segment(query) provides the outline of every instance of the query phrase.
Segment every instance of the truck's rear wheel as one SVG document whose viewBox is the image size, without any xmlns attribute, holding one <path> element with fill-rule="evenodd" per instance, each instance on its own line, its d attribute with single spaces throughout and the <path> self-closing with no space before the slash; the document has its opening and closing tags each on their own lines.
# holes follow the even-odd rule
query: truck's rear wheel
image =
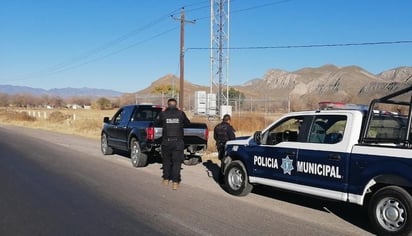
<svg viewBox="0 0 412 236">
<path fill-rule="evenodd" d="M 109 148 L 107 136 L 104 132 L 101 136 L 101 150 L 104 155 L 111 155 L 113 154 L 113 150 L 110 146 Z"/>
<path fill-rule="evenodd" d="M 247 173 L 245 168 L 243 164 L 239 161 L 233 161 L 226 167 L 224 179 L 226 188 L 229 193 L 235 195 L 240 196 L 244 196 L 251 192 L 254 186 L 249 183 Z"/>
<path fill-rule="evenodd" d="M 130 146 L 130 156 L 132 164 L 135 167 L 143 167 L 147 165 L 147 154 L 141 152 L 140 146 L 138 142 L 134 137 L 131 141 Z"/>
<path fill-rule="evenodd" d="M 369 216 L 373 227 L 378 235 L 409 235 L 412 230 L 412 223 L 410 218 L 412 217 L 412 197 L 407 191 L 400 187 L 396 186 L 388 186 L 377 191 L 371 198 L 369 206 Z"/>
<path fill-rule="evenodd" d="M 200 163 L 200 157 L 196 156 L 191 156 L 189 157 L 183 161 L 184 164 L 188 166 L 196 165 Z"/>
</svg>

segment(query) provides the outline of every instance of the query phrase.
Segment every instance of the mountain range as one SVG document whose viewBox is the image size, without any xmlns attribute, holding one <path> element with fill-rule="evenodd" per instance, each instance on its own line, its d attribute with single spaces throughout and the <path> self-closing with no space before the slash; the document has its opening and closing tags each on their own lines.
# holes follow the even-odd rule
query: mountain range
<svg viewBox="0 0 412 236">
<path fill-rule="evenodd" d="M 317 104 L 321 101 L 337 101 L 364 104 L 368 104 L 374 98 L 380 97 L 405 87 L 412 85 L 412 67 L 399 67 L 376 74 L 371 73 L 358 66 L 339 67 L 334 65 L 326 65 L 316 68 L 305 68 L 292 72 L 276 69 L 270 69 L 264 74 L 262 78 L 253 79 L 241 85 L 230 86 L 244 94 L 246 99 L 262 100 L 270 100 L 271 103 L 278 102 L 285 104 L 290 100 L 294 105 L 295 110 L 310 108 L 317 108 Z M 142 97 L 147 96 L 152 92 L 154 88 L 162 85 L 169 84 L 173 81 L 178 81 L 177 77 L 173 75 L 167 75 L 155 81 L 147 88 L 136 92 Z M 211 89 L 207 86 L 197 85 L 186 81 L 184 93 L 192 96 L 185 96 L 185 104 L 193 103 L 193 97 L 194 91 L 202 90 L 207 92 Z M 216 87 L 213 91 L 217 91 Z"/>
<path fill-rule="evenodd" d="M 17 94 L 30 94 L 36 96 L 41 96 L 45 95 L 54 96 L 58 96 L 64 98 L 77 96 L 82 97 L 120 97 L 123 93 L 117 91 L 104 89 L 88 88 L 57 88 L 47 90 L 45 89 L 28 87 L 26 86 L 1 85 L 0 85 L 0 93 L 12 95 Z"/>
<path fill-rule="evenodd" d="M 373 74 L 357 66 L 339 67 L 332 65 L 326 65 L 318 68 L 305 68 L 294 72 L 290 72 L 279 70 L 270 70 L 264 75 L 262 79 L 253 80 L 241 86 L 236 87 L 240 90 L 245 90 L 257 96 L 261 94 L 268 96 L 286 97 L 290 96 L 296 99 L 317 104 L 320 100 L 339 101 L 368 104 L 372 98 L 376 98 L 408 86 L 412 86 L 412 67 L 401 67 L 393 69 L 377 74 Z"/>
<path fill-rule="evenodd" d="M 333 65 L 326 65 L 316 68 L 305 68 L 292 72 L 276 69 L 270 69 L 261 78 L 253 79 L 243 84 L 231 86 L 244 94 L 247 99 L 271 99 L 275 101 L 284 101 L 290 99 L 297 104 L 316 104 L 320 101 L 339 101 L 368 104 L 372 98 L 379 97 L 407 86 L 412 86 L 412 67 L 399 67 L 376 74 L 371 73 L 358 66 L 352 66 L 340 67 Z M 156 87 L 174 84 L 178 90 L 179 86 L 179 80 L 175 75 L 169 74 L 156 80 L 148 87 L 132 94 L 124 94 L 116 91 L 103 89 L 81 88 L 67 88 L 46 90 L 26 87 L 5 85 L 0 85 L 0 93 L 14 94 L 19 93 L 29 93 L 35 95 L 41 95 L 46 94 L 64 97 L 77 96 L 110 97 L 121 97 L 125 98 L 129 97 L 133 100 L 138 96 L 142 97 L 153 96 L 153 92 Z M 210 87 L 195 84 L 185 81 L 184 91 L 185 95 L 185 104 L 193 103 L 193 95 L 195 91 L 209 91 Z M 214 91 L 218 90 L 214 87 Z"/>
</svg>

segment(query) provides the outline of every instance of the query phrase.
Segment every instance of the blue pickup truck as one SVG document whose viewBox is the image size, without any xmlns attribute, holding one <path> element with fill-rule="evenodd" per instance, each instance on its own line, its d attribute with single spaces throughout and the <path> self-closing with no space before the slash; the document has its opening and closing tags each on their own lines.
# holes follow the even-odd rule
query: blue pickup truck
<svg viewBox="0 0 412 236">
<path fill-rule="evenodd" d="M 122 107 L 114 114 L 112 118 L 104 117 L 103 122 L 104 124 L 101 133 L 101 150 L 104 155 L 111 155 L 117 150 L 125 151 L 130 154 L 131 162 L 134 167 L 143 167 L 147 165 L 148 159 L 161 154 L 162 131 L 162 127 L 154 127 L 154 120 L 162 110 L 162 106 L 154 105 L 137 104 L 139 105 L 127 105 Z M 207 149 L 208 131 L 208 126 L 204 123 L 192 123 L 184 129 L 185 157 L 184 163 L 187 165 L 193 165 L 198 163 L 200 154 Z"/>
<path fill-rule="evenodd" d="M 411 129 L 412 121 L 412 86 L 372 101 L 368 109 L 363 106 L 342 106 L 338 109 L 331 107 L 327 110 L 305 111 L 286 114 L 262 131 L 258 131 L 251 137 L 234 140 L 227 143 L 222 168 L 226 190 L 231 194 L 241 196 L 247 195 L 255 185 L 259 184 L 323 198 L 357 204 L 367 208 L 371 224 L 378 235 L 410 235 L 412 231 L 412 137 Z"/>
</svg>

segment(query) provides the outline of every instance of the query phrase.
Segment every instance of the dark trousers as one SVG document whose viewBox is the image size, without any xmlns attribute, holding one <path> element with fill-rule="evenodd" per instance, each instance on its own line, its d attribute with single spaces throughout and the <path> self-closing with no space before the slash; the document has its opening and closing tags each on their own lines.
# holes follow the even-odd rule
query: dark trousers
<svg viewBox="0 0 412 236">
<path fill-rule="evenodd" d="M 178 140 L 177 143 L 175 142 L 166 143 L 162 144 L 162 148 L 163 170 L 163 179 L 171 180 L 171 181 L 180 183 L 181 179 L 181 173 L 180 175 L 182 162 L 184 159 L 183 141 L 181 145 L 180 144 Z"/>
<path fill-rule="evenodd" d="M 217 145 L 218 155 L 218 159 L 221 160 L 224 158 L 225 150 L 225 146 L 223 145 L 219 145 L 218 147 Z"/>
<path fill-rule="evenodd" d="M 223 183 L 224 168 L 225 168 L 224 162 L 225 146 L 223 145 L 219 145 L 218 147 L 217 145 L 218 154 L 218 158 L 220 161 L 220 169 L 218 179 L 219 183 Z"/>
</svg>

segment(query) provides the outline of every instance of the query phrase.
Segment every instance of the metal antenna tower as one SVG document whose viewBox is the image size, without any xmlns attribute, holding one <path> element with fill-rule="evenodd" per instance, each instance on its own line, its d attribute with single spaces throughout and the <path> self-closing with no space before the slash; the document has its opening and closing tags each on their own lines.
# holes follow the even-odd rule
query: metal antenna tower
<svg viewBox="0 0 412 236">
<path fill-rule="evenodd" d="M 230 0 L 211 0 L 211 18 L 210 27 L 211 31 L 210 46 L 210 82 L 211 80 L 210 89 L 210 93 L 216 93 L 217 105 L 218 112 L 222 105 L 229 105 L 228 87 L 229 69 L 229 20 Z"/>
</svg>

